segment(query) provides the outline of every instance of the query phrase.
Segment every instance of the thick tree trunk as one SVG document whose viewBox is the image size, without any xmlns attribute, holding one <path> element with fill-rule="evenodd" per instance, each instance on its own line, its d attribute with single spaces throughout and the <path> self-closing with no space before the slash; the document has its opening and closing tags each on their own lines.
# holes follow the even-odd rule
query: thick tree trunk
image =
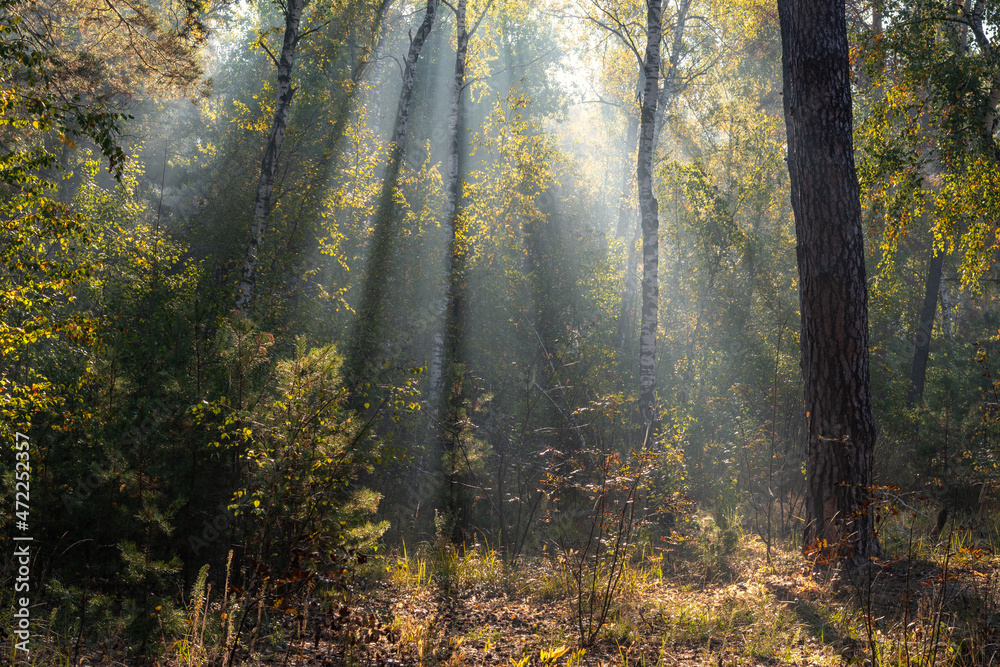
<svg viewBox="0 0 1000 667">
<path fill-rule="evenodd" d="M 415 81 L 416 66 L 420 53 L 433 26 L 438 4 L 437 0 L 427 0 L 425 16 L 416 34 L 412 37 L 403 70 L 403 78 L 390 152 L 374 218 L 366 278 L 358 309 L 358 315 L 349 345 L 345 368 L 345 378 L 354 390 L 369 377 L 371 369 L 376 368 L 380 357 L 376 350 L 384 337 L 385 304 L 388 293 L 388 272 L 392 259 L 392 249 L 398 212 L 394 196 L 405 155 L 410 107 Z M 356 391 L 352 392 L 356 408 L 360 401 Z"/>
<path fill-rule="evenodd" d="M 285 16 L 286 23 L 281 53 L 278 62 L 278 90 L 275 112 L 261 164 L 261 168 L 244 268 L 241 277 L 235 305 L 240 313 L 246 315 L 255 290 L 259 248 L 262 241 L 266 219 L 269 214 L 276 168 L 285 134 L 291 101 L 295 90 L 292 85 L 291 78 L 299 37 L 298 29 L 306 0 L 289 0 Z"/>
<path fill-rule="evenodd" d="M 807 461 L 807 542 L 839 557 L 862 560 L 877 552 L 869 503 L 875 430 L 869 391 L 867 296 L 859 188 L 853 156 L 850 75 L 844 3 L 840 0 L 779 0 L 784 76 L 784 95 L 792 205 L 795 216 L 800 283 L 802 360 L 808 428 Z"/>
<path fill-rule="evenodd" d="M 661 0 L 647 0 L 647 41 L 644 66 L 645 81 L 641 112 L 637 167 L 638 194 L 640 203 L 643 245 L 642 303 L 639 354 L 639 404 L 647 428 L 656 418 L 656 347 L 658 312 L 658 204 L 652 192 L 652 163 L 655 119 L 658 100 L 658 84 L 660 64 L 661 18 Z"/>
<path fill-rule="evenodd" d="M 911 367 L 910 382 L 910 388 L 907 398 L 907 407 L 913 407 L 921 402 L 924 390 L 929 352 L 942 273 L 943 263 L 943 253 L 936 253 L 932 247 L 932 257 L 929 263 L 925 291 L 925 296 L 914 344 L 914 355 Z"/>
</svg>

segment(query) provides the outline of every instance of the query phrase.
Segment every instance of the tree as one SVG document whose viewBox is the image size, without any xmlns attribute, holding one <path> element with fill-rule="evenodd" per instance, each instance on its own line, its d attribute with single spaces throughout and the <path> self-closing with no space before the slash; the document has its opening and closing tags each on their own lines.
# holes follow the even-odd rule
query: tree
<svg viewBox="0 0 1000 667">
<path fill-rule="evenodd" d="M 643 246 L 642 302 L 640 340 L 639 405 L 648 431 L 656 417 L 656 345 L 658 314 L 658 204 L 652 192 L 652 157 L 654 146 L 660 60 L 661 22 L 661 0 L 647 0 L 647 44 L 644 63 L 645 81 L 642 102 L 637 168 L 638 191 L 640 204 Z"/>
<path fill-rule="evenodd" d="M 439 437 L 448 470 L 448 485 L 446 507 L 451 519 L 456 521 L 453 536 L 458 543 L 460 536 L 460 490 L 457 475 L 457 456 L 460 434 L 459 421 L 463 398 L 462 375 L 464 371 L 463 342 L 463 329 L 466 317 L 465 292 L 467 253 L 461 203 L 462 183 L 464 174 L 465 148 L 462 141 L 465 128 L 463 93 L 467 86 L 466 75 L 469 41 L 488 12 L 491 0 L 470 30 L 467 26 L 467 0 L 458 0 L 455 8 L 457 38 L 454 75 L 449 104 L 448 127 L 448 163 L 445 187 L 446 201 L 445 219 L 450 234 L 446 267 L 446 321 L 445 325 L 446 345 L 444 350 L 446 361 L 444 383 L 445 418 L 439 426 Z M 432 387 L 432 395 L 438 392 Z"/>
<path fill-rule="evenodd" d="M 239 292 L 236 299 L 236 309 L 245 315 L 253 296 L 257 275 L 258 253 L 264 230 L 264 224 L 270 210 L 275 175 L 287 124 L 292 98 L 295 91 L 291 79 L 294 62 L 300 39 L 299 24 L 307 0 L 290 0 L 285 10 L 285 28 L 281 52 L 278 58 L 269 53 L 277 68 L 278 76 L 277 99 L 271 127 L 262 160 L 244 269 L 239 284 Z"/>
<path fill-rule="evenodd" d="M 802 367 L 808 426 L 806 540 L 822 545 L 832 553 L 855 560 L 868 558 L 877 551 L 869 502 L 875 434 L 869 387 L 867 295 L 859 188 L 853 153 L 849 54 L 844 3 L 833 0 L 779 0 L 783 64 L 784 98 L 792 208 L 795 216 L 800 287 Z"/>
<path fill-rule="evenodd" d="M 635 9 L 634 5 L 619 6 L 610 2 L 605 4 L 592 0 L 583 14 L 584 20 L 600 28 L 608 36 L 615 36 L 626 61 L 634 58 L 637 66 L 634 84 L 629 80 L 628 90 L 612 91 L 612 97 L 620 97 L 620 102 L 614 103 L 622 109 L 626 118 L 626 136 L 623 153 L 623 163 L 628 163 L 635 148 L 645 97 L 644 88 L 649 85 L 647 65 L 644 61 L 644 54 L 639 49 L 640 37 L 631 33 L 641 25 L 631 14 Z M 668 31 L 671 37 L 666 58 L 660 58 L 657 44 L 657 67 L 663 82 L 658 92 L 652 92 L 658 99 L 650 101 L 653 109 L 649 154 L 650 174 L 653 156 L 657 149 L 665 118 L 665 112 L 690 80 L 680 76 L 680 64 L 687 51 L 684 40 L 691 0 L 678 0 L 677 12 Z M 626 239 L 626 283 L 618 318 L 617 343 L 619 353 L 623 354 L 633 313 L 635 293 L 637 289 L 636 258 L 633 254 L 635 243 L 643 234 L 642 222 L 635 228 L 635 240 L 628 240 L 629 212 L 632 195 L 632 182 L 627 168 L 623 168 L 621 197 L 619 201 L 617 236 Z M 664 40 L 662 1 L 658 11 L 657 39 Z M 644 242 L 643 248 L 644 266 L 649 248 Z M 633 94 L 639 105 L 633 107 Z M 647 41 L 652 38 L 647 28 Z M 650 194 L 653 182 L 650 177 Z M 646 158 L 640 155 L 640 162 Z"/>
<path fill-rule="evenodd" d="M 942 282 L 942 274 L 944 255 L 932 248 L 927 273 L 925 294 L 914 342 L 914 353 L 911 367 L 910 380 L 910 386 L 907 396 L 907 407 L 913 407 L 921 403 L 923 397 L 934 321 L 938 297 Z"/>
<path fill-rule="evenodd" d="M 652 133 L 651 153 L 656 153 L 663 127 L 666 110 L 672 105 L 677 94 L 683 89 L 686 82 L 679 77 L 679 68 L 683 50 L 686 19 L 691 5 L 691 0 L 679 0 L 677 13 L 671 33 L 673 37 L 664 71 L 662 73 L 663 83 L 655 108 Z M 619 317 L 618 334 L 618 350 L 624 352 L 626 333 L 632 316 L 636 277 L 636 262 L 633 253 L 635 241 L 628 246 L 626 286 Z M 628 212 L 625 204 L 630 197 L 631 181 L 623 176 L 622 195 L 618 226 L 619 236 L 623 236 L 628 222 Z M 631 151 L 636 139 L 636 132 L 640 119 L 629 112 L 626 150 Z M 639 65 L 639 75 L 636 87 L 638 92 L 642 90 L 645 76 L 645 67 L 638 53 Z M 642 235 L 641 221 L 636 231 L 636 238 Z M 660 31 L 662 40 L 662 25 Z"/>
<path fill-rule="evenodd" d="M 899 284 L 896 259 L 906 255 L 899 246 L 906 236 L 926 238 L 919 252 L 929 255 L 923 277 L 923 305 L 915 314 L 914 344 L 906 402 L 909 408 L 922 404 L 939 293 L 946 295 L 943 278 L 946 256 L 954 254 L 963 259 L 959 271 L 964 285 L 978 292 L 978 281 L 993 261 L 993 231 L 997 213 L 995 200 L 998 146 L 993 135 L 999 93 L 1000 64 L 983 32 L 985 4 L 980 2 L 964 5 L 936 0 L 915 0 L 888 5 L 887 12 L 897 18 L 883 25 L 880 6 L 873 7 L 871 23 L 856 18 L 859 31 L 859 75 L 869 85 L 859 87 L 863 118 L 858 135 L 863 200 L 880 235 L 881 257 L 878 284 Z"/>
<path fill-rule="evenodd" d="M 417 64 L 421 52 L 434 24 L 438 6 L 437 0 L 427 0 L 424 17 L 416 33 L 411 39 L 407 55 L 403 64 L 402 85 L 393 132 L 393 139 L 374 217 L 367 273 L 358 309 L 358 316 L 348 345 L 345 378 L 350 387 L 356 390 L 368 377 L 375 364 L 376 349 L 383 339 L 386 316 L 386 302 L 388 295 L 386 280 L 393 253 L 394 237 L 396 230 L 394 223 L 400 216 L 396 193 L 405 160 L 411 102 L 414 90 Z M 361 399 L 355 394 L 354 407 L 360 405 Z"/>
<path fill-rule="evenodd" d="M 75 146 L 77 141 L 89 140 L 97 145 L 115 177 L 121 177 L 125 157 L 119 142 L 122 117 L 118 114 L 96 111 L 76 97 L 65 100 L 49 72 L 60 65 L 14 11 L 14 2 L 4 0 L 0 2 L 0 77 L 5 85 L 0 101 L 0 267 L 0 399 L 0 413 L 4 418 L 0 431 L 12 439 L 15 429 L 28 430 L 33 412 L 52 407 L 49 380 L 38 370 L 42 365 L 35 358 L 38 346 L 58 337 L 86 340 L 90 327 L 86 319 L 67 315 L 65 306 L 71 299 L 72 288 L 93 269 L 82 256 L 92 241 L 94 228 L 66 205 L 50 197 L 57 186 L 40 175 L 57 169 L 57 158 L 45 145 Z"/>
<path fill-rule="evenodd" d="M 201 50 L 210 35 L 206 20 L 228 2 L 148 2 L 144 0 L 86 0 L 80 1 L 42 0 L 38 2 L 10 4 L 4 8 L 23 20 L 40 47 L 47 52 L 60 54 L 57 62 L 51 62 L 48 69 L 53 87 L 61 96 L 68 98 L 76 94 L 98 106 L 110 105 L 121 109 L 129 106 L 139 90 L 148 95 L 170 96 L 176 94 L 207 93 L 207 82 L 203 81 Z"/>
</svg>

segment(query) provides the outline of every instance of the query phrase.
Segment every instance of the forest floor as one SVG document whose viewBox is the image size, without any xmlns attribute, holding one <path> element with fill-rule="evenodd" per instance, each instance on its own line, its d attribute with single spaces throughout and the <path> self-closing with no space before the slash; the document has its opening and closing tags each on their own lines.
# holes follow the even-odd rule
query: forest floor
<svg viewBox="0 0 1000 667">
<path fill-rule="evenodd" d="M 903 527 L 882 539 L 886 559 L 849 570 L 809 561 L 793 544 L 774 545 L 769 552 L 760 537 L 737 526 L 721 529 L 708 516 L 689 522 L 685 537 L 675 532 L 656 547 L 638 547 L 609 595 L 603 569 L 595 587 L 577 552 L 543 552 L 539 557 L 507 563 L 494 551 L 477 544 L 463 550 L 432 544 L 373 557 L 349 576 L 349 582 L 321 603 L 312 602 L 308 620 L 293 616 L 271 624 L 267 635 L 255 635 L 252 648 L 238 650 L 233 664 L 256 667 L 359 665 L 386 666 L 420 665 L 537 667 L 588 665 L 658 666 L 687 665 L 940 665 L 955 666 L 1000 664 L 1000 562 L 993 551 L 997 536 L 961 527 L 939 540 L 926 537 L 926 526 Z M 203 614 L 200 646 L 188 641 L 197 631 L 176 642 L 163 641 L 164 653 L 158 660 L 137 662 L 108 651 L 83 651 L 71 660 L 42 648 L 32 665 L 219 667 L 225 664 L 222 648 L 207 641 Z M 222 626 L 221 608 L 209 611 L 209 626 Z M 585 594 L 580 596 L 577 580 L 585 582 Z M 577 601 L 585 600 L 583 615 Z"/>
<path fill-rule="evenodd" d="M 713 524 L 696 537 L 659 549 L 645 549 L 625 570 L 599 627 L 600 603 L 593 617 L 579 617 L 574 554 L 560 554 L 507 567 L 494 553 L 478 545 L 465 551 L 425 549 L 415 555 L 393 554 L 378 564 L 386 575 L 367 580 L 351 603 L 334 614 L 329 635 L 289 643 L 282 649 L 257 654 L 250 664 L 273 665 L 544 665 L 727 665 L 817 665 L 872 664 L 872 651 L 879 665 L 988 665 L 1000 660 L 1000 617 L 996 605 L 1000 566 L 983 541 L 970 534 L 940 542 L 931 539 L 905 545 L 909 556 L 889 559 L 848 571 L 812 563 L 790 546 L 772 548 L 770 562 L 760 537 L 737 530 L 721 531 Z M 599 603 L 606 597 L 599 591 L 591 597 Z M 580 638 L 589 632 L 594 638 L 588 643 Z"/>
</svg>

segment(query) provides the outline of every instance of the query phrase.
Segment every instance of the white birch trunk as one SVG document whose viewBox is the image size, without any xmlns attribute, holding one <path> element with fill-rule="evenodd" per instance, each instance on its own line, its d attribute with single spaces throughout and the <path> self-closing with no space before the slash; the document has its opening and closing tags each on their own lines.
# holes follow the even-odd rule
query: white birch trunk
<svg viewBox="0 0 1000 667">
<path fill-rule="evenodd" d="M 285 16 L 286 22 L 281 53 L 278 62 L 278 87 L 276 108 L 262 162 L 244 268 L 239 284 L 239 290 L 236 300 L 236 309 L 245 316 L 255 289 L 259 248 L 263 237 L 266 219 L 270 211 L 276 169 L 286 129 L 290 106 L 295 90 L 292 85 L 291 78 L 299 37 L 299 23 L 307 0 L 289 0 Z"/>
<path fill-rule="evenodd" d="M 663 83 L 655 113 L 652 148 L 655 153 L 660 137 L 664 121 L 665 112 L 672 103 L 675 96 L 678 91 L 677 73 L 680 61 L 683 43 L 683 36 L 688 12 L 691 4 L 691 0 L 681 0 L 678 9 L 677 19 L 672 36 L 671 50 L 663 78 Z"/>
<path fill-rule="evenodd" d="M 402 164 L 405 158 L 405 150 L 410 106 L 415 80 L 416 64 L 424 44 L 433 26 L 437 8 L 438 0 L 427 0 L 425 16 L 416 34 L 411 41 L 405 64 L 402 85 L 393 138 L 393 152 L 390 158 L 390 162 L 395 164 L 398 171 L 398 165 Z M 395 188 L 394 182 L 390 187 Z"/>
<path fill-rule="evenodd" d="M 658 204 L 652 191 L 652 161 L 656 111 L 659 98 L 658 91 L 660 62 L 661 20 L 661 0 L 647 0 L 647 42 L 644 67 L 645 78 L 640 125 L 637 167 L 638 194 L 640 203 L 643 246 L 642 306 L 639 348 L 639 405 L 648 428 L 656 418 L 656 347 L 658 312 Z"/>
<path fill-rule="evenodd" d="M 681 56 L 684 30 L 691 0 L 681 0 L 673 32 L 667 70 L 664 75 L 663 87 L 658 96 L 653 114 L 652 138 L 649 157 L 651 173 L 651 162 L 658 146 L 666 111 L 672 103 L 678 91 L 677 74 Z M 635 297 L 637 276 L 633 252 L 634 242 L 627 252 L 626 286 L 619 317 L 618 330 L 618 352 L 624 352 L 629 321 Z M 618 237 L 624 236 L 628 216 L 623 204 L 619 211 Z M 640 73 L 640 88 L 644 85 L 648 90 L 648 63 L 649 51 L 647 46 L 647 64 Z M 644 277 L 644 309 L 646 301 L 645 289 L 646 277 L 647 246 L 644 239 L 643 249 Z M 634 129 L 630 124 L 628 138 L 629 149 L 634 139 Z M 653 293 L 658 295 L 657 277 L 653 276 Z M 643 218 L 636 236 L 643 233 L 646 217 Z M 662 26 L 658 24 L 657 29 L 660 39 L 662 39 Z M 658 243 L 656 250 L 657 256 L 655 270 L 658 274 Z M 623 203 L 627 193 L 623 184 Z M 658 10 L 662 20 L 662 6 Z M 653 345 L 655 350 L 655 323 Z"/>
</svg>

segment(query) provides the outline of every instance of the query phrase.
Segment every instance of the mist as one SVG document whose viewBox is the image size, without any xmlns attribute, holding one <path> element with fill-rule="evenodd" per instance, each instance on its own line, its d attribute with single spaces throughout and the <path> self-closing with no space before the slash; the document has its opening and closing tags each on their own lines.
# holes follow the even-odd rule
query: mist
<svg viewBox="0 0 1000 667">
<path fill-rule="evenodd" d="M 849 116 L 824 175 L 810 182 L 802 170 L 802 111 L 793 40 L 777 6 L 764 2 L 560 0 L 286 0 L 282 2 L 28 3 L 9 1 L 0 24 L 3 269 L 0 273 L 0 430 L 11 444 L 3 483 L 10 556 L 4 569 L 12 631 L 1 640 L 15 662 L 149 665 L 380 664 L 629 664 L 640 660 L 823 664 L 836 659 L 935 661 L 946 652 L 964 664 L 985 664 L 1000 642 L 993 619 L 997 570 L 996 331 L 997 76 L 992 13 L 933 1 L 848 5 L 842 69 Z M 837 213 L 863 240 L 855 255 L 813 251 L 806 205 L 834 206 L 816 187 L 846 163 L 860 216 Z M 829 302 L 811 299 L 813 257 L 825 296 L 845 284 L 838 267 L 858 265 L 853 305 L 867 317 L 864 337 L 817 324 Z M 817 418 L 814 349 L 831 350 L 830 392 L 858 390 Z M 870 408 L 872 443 L 855 435 L 857 402 Z M 854 494 L 849 513 L 836 508 L 846 487 Z"/>
</svg>

